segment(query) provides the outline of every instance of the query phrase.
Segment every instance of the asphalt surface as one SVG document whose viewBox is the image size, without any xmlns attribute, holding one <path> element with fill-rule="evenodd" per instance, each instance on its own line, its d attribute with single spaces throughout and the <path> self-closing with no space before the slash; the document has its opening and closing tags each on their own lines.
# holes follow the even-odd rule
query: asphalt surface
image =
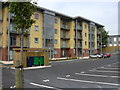
<svg viewBox="0 0 120 90">
<path fill-rule="evenodd" d="M 93 90 L 93 88 L 103 90 L 103 88 L 104 88 L 108 90 L 120 90 L 119 82 L 120 80 L 120 71 L 119 73 L 120 67 L 120 63 L 118 60 L 118 55 L 112 55 L 112 57 L 108 58 L 102 58 L 98 60 L 75 60 L 65 61 L 51 62 L 52 67 L 40 69 L 30 70 L 25 70 L 24 73 L 24 78 L 25 88 L 34 88 L 53 89 L 63 89 L 68 88 L 68 89 L 72 88 L 73 89 L 77 88 L 83 90 L 83 88 L 88 88 L 89 90 Z M 3 84 L 3 88 L 11 88 L 15 86 L 15 82 L 14 75 L 15 71 L 9 68 L 3 68 L 2 76 Z"/>
</svg>

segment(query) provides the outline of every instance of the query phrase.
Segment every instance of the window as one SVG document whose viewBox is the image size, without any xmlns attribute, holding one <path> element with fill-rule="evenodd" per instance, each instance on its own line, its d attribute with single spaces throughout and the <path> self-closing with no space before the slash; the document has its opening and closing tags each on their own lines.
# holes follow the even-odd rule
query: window
<svg viewBox="0 0 120 90">
<path fill-rule="evenodd" d="M 54 44 L 57 44 L 57 39 L 55 39 L 54 42 Z"/>
<path fill-rule="evenodd" d="M 109 46 L 112 46 L 112 44 L 109 44 Z"/>
<path fill-rule="evenodd" d="M 120 37 L 119 40 L 120 42 Z"/>
<path fill-rule="evenodd" d="M 59 33 L 58 32 L 56 28 L 55 30 L 55 34 Z"/>
<path fill-rule="evenodd" d="M 11 36 L 10 39 L 10 45 L 16 45 L 16 36 Z"/>
<path fill-rule="evenodd" d="M 114 41 L 116 41 L 116 38 L 114 38 Z"/>
<path fill-rule="evenodd" d="M 55 19 L 55 23 L 59 22 L 57 21 L 59 20 Z"/>
<path fill-rule="evenodd" d="M 87 41 L 85 41 L 85 45 L 87 45 Z"/>
<path fill-rule="evenodd" d="M 57 54 L 57 50 L 54 50 L 54 54 Z"/>
<path fill-rule="evenodd" d="M 39 15 L 38 14 L 34 14 L 34 18 L 37 19 L 39 18 Z"/>
<path fill-rule="evenodd" d="M 85 33 L 85 37 L 87 37 L 87 33 Z"/>
<path fill-rule="evenodd" d="M 35 31 L 38 31 L 39 30 L 39 26 L 35 25 Z"/>
<path fill-rule="evenodd" d="M 117 46 L 117 44 L 114 44 L 114 46 Z"/>
<path fill-rule="evenodd" d="M 38 38 L 34 38 L 34 43 L 38 43 Z"/>
</svg>

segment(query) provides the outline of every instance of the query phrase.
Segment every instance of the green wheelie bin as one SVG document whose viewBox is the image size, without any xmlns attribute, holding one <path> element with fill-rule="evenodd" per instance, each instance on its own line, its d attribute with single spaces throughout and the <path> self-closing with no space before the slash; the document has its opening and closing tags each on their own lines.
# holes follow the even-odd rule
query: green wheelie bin
<svg viewBox="0 0 120 90">
<path fill-rule="evenodd" d="M 35 66 L 39 66 L 40 62 L 39 64 L 39 57 L 34 57 L 34 64 Z"/>
<path fill-rule="evenodd" d="M 43 66 L 44 66 L 44 56 L 41 56 L 40 59 L 40 65 Z"/>
</svg>

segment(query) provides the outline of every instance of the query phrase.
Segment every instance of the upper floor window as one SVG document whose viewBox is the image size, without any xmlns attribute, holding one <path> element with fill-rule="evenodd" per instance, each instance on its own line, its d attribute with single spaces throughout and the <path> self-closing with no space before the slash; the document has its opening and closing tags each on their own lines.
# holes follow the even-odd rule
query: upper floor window
<svg viewBox="0 0 120 90">
<path fill-rule="evenodd" d="M 34 38 L 34 43 L 38 43 L 38 38 Z"/>
<path fill-rule="evenodd" d="M 58 44 L 56 43 L 58 42 L 56 38 L 54 41 L 54 44 Z"/>
<path fill-rule="evenodd" d="M 55 19 L 55 23 L 59 22 L 57 21 L 59 20 Z"/>
<path fill-rule="evenodd" d="M 115 41 L 118 39 L 114 38 L 114 42 Z"/>
<path fill-rule="evenodd" d="M 39 30 L 39 26 L 35 25 L 35 31 L 38 31 Z"/>
<path fill-rule="evenodd" d="M 16 36 L 11 36 L 10 39 L 10 45 L 16 45 Z"/>
<path fill-rule="evenodd" d="M 87 45 L 87 41 L 85 41 L 85 45 Z"/>
<path fill-rule="evenodd" d="M 59 33 L 58 32 L 57 28 L 56 30 L 55 28 L 55 34 Z"/>
<path fill-rule="evenodd" d="M 34 18 L 37 19 L 39 18 L 39 15 L 38 14 L 34 14 Z"/>
<path fill-rule="evenodd" d="M 85 37 L 87 37 L 87 33 L 85 33 Z"/>
</svg>

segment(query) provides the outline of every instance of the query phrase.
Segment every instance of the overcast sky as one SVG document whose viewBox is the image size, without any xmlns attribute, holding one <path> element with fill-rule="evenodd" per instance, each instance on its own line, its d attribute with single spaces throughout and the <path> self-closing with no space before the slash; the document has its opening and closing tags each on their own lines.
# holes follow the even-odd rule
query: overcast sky
<svg viewBox="0 0 120 90">
<path fill-rule="evenodd" d="M 109 31 L 110 36 L 111 35 L 118 34 L 118 0 L 68 0 L 70 1 L 64 0 L 38 0 L 38 6 L 39 6 L 52 10 L 65 14 L 71 16 L 81 16 L 94 21 L 101 24 L 105 26 L 106 31 Z"/>
</svg>

